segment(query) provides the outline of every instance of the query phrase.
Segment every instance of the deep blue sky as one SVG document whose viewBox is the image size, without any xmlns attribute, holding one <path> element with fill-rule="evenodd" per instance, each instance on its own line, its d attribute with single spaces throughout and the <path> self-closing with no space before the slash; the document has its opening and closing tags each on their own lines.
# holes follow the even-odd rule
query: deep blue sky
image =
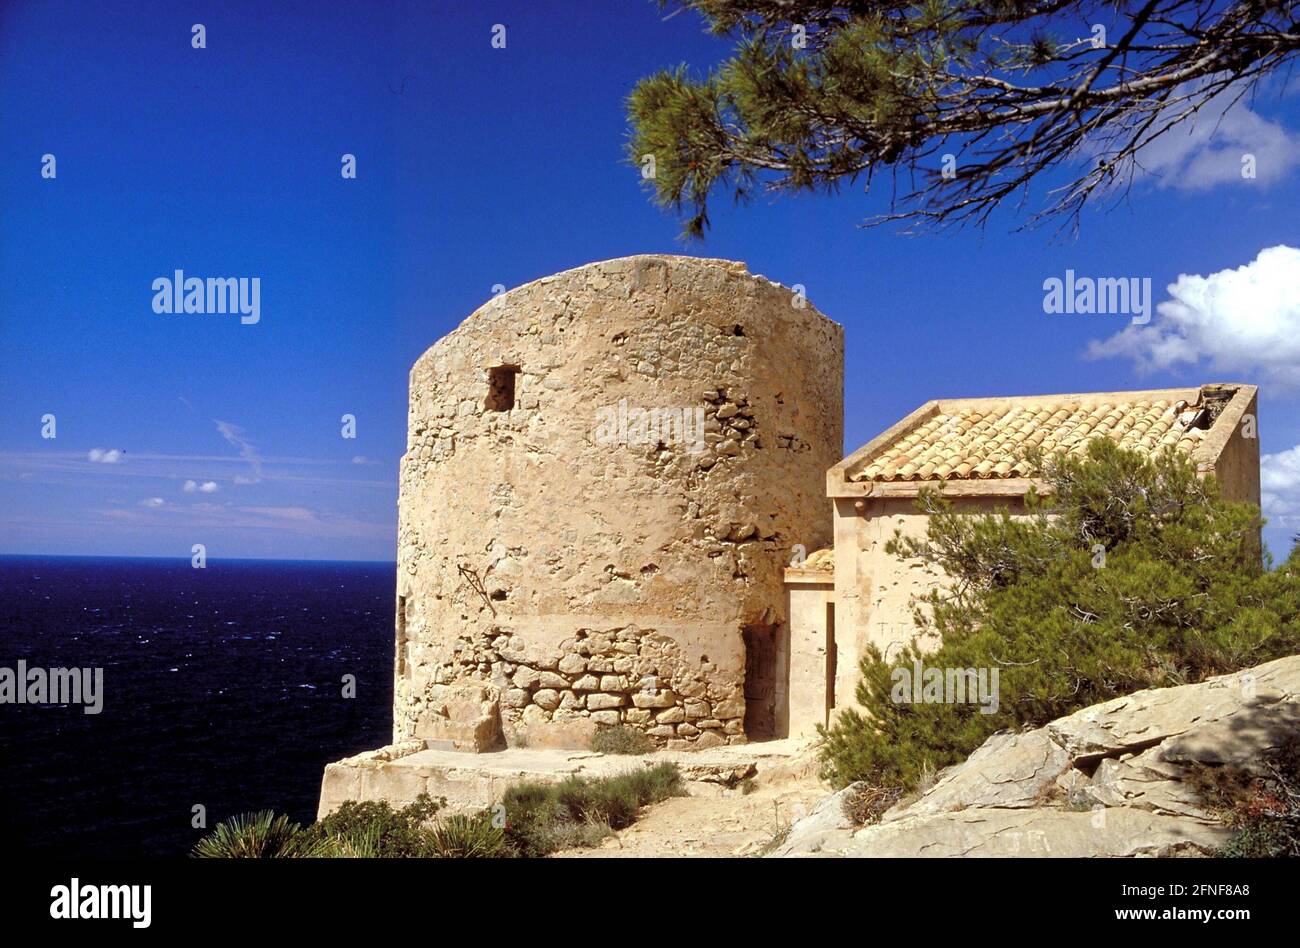
<svg viewBox="0 0 1300 948">
<path fill-rule="evenodd" d="M 846 449 L 854 449 L 929 397 L 1123 389 L 1242 379 L 1262 383 L 1262 451 L 1279 455 L 1300 444 L 1296 389 L 1241 362 L 1225 367 L 1194 362 L 1140 374 L 1130 358 L 1083 359 L 1088 342 L 1118 333 L 1126 317 L 1044 315 L 1042 281 L 1071 268 L 1081 274 L 1152 277 L 1158 302 L 1179 274 L 1209 274 L 1249 264 L 1267 246 L 1300 246 L 1300 192 L 1290 147 L 1300 114 L 1295 95 L 1270 95 L 1236 128 L 1274 167 L 1257 181 L 1175 188 L 1177 173 L 1142 185 L 1116 210 L 1086 214 L 1078 240 L 1056 241 L 1049 229 L 1018 233 L 1010 212 L 982 230 L 913 237 L 857 225 L 884 208 L 885 191 L 715 206 L 713 228 L 703 245 L 682 245 L 678 221 L 652 206 L 624 158 L 624 98 L 639 77 L 684 60 L 705 67 L 726 51 L 691 14 L 664 20 L 651 2 L 142 2 L 105 4 L 8 1 L 0 9 L 0 552 L 187 556 L 196 542 L 214 556 L 389 560 L 394 556 L 397 464 L 405 441 L 407 369 L 420 353 L 490 296 L 493 284 L 511 286 L 589 261 L 642 252 L 684 252 L 735 259 L 781 283 L 805 285 L 815 306 L 846 327 Z M 243 327 L 235 317 L 155 315 L 150 283 L 179 267 L 190 275 L 261 277 L 261 323 Z M 341 154 L 357 155 L 358 179 L 340 178 Z M 1293 528 L 1279 522 L 1267 535 L 1277 553 Z M 358 438 L 339 437 L 341 414 L 357 416 Z M 490 48 L 492 24 L 507 25 L 507 49 Z M 57 415 L 57 439 L 40 438 L 43 413 Z M 193 23 L 207 26 L 207 49 L 190 48 Z M 115 464 L 88 460 L 92 450 L 126 452 Z M 57 179 L 40 177 L 43 154 L 56 155 Z"/>
</svg>

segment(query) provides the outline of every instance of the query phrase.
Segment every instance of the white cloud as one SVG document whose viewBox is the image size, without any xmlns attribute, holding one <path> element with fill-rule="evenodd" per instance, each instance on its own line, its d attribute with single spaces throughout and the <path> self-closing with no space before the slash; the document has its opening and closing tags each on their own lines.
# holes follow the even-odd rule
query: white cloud
<svg viewBox="0 0 1300 948">
<path fill-rule="evenodd" d="M 190 493 L 196 492 L 209 493 L 214 493 L 219 489 L 217 483 L 213 481 L 207 481 L 200 483 L 192 479 L 185 481 L 182 487 L 183 491 Z"/>
<path fill-rule="evenodd" d="M 88 453 L 87 457 L 89 461 L 97 463 L 113 464 L 118 463 L 123 459 L 125 452 L 118 449 L 110 449 L 92 448 Z"/>
<path fill-rule="evenodd" d="M 345 514 L 331 514 L 299 506 L 238 506 L 207 501 L 197 501 L 191 504 L 168 503 L 159 497 L 152 497 L 126 508 L 113 507 L 99 512 L 106 521 L 138 527 L 168 527 L 183 526 L 186 531 L 210 528 L 225 530 L 253 530 L 264 536 L 289 535 L 312 538 L 390 538 L 393 526 L 388 521 L 374 522 L 359 520 Z"/>
<path fill-rule="evenodd" d="M 1290 526 L 1300 525 L 1300 445 L 1286 451 L 1261 456 L 1261 504 L 1264 515 L 1274 524 Z"/>
<path fill-rule="evenodd" d="M 1172 298 L 1157 305 L 1158 319 L 1145 326 L 1131 325 L 1106 340 L 1091 342 L 1085 354 L 1087 358 L 1129 357 L 1144 371 L 1170 368 L 1181 363 L 1193 364 L 1204 359 L 1216 370 L 1255 376 L 1286 385 L 1300 385 L 1300 249 L 1281 245 L 1261 250 L 1254 262 L 1235 269 L 1226 269 L 1204 276 L 1183 274 L 1166 289 Z"/>
<path fill-rule="evenodd" d="M 362 465 L 370 463 L 368 459 L 364 456 L 358 455 L 353 457 L 351 463 L 355 465 Z"/>
<path fill-rule="evenodd" d="M 240 455 L 250 463 L 253 472 L 251 476 L 240 476 L 235 478 L 235 483 L 248 484 L 260 482 L 262 478 L 262 460 L 254 445 L 244 437 L 244 430 L 240 427 L 224 421 L 214 420 L 218 431 L 229 443 L 239 449 Z"/>
<path fill-rule="evenodd" d="M 308 508 L 297 506 L 249 506 L 236 508 L 246 513 L 275 520 L 308 521 L 314 521 L 317 517 L 316 513 Z"/>
<path fill-rule="evenodd" d="M 1300 138 L 1279 124 L 1265 119 L 1248 106 L 1249 94 L 1242 96 L 1240 86 L 1232 86 L 1205 103 L 1197 114 L 1190 117 L 1140 149 L 1136 157 L 1140 168 L 1158 179 L 1158 186 L 1189 191 L 1203 191 L 1220 184 L 1231 183 L 1248 186 L 1265 186 L 1285 178 L 1300 158 Z M 1244 155 L 1253 156 L 1255 178 L 1243 178 Z M 1178 90 L 1179 95 L 1195 87 L 1185 86 Z"/>
</svg>

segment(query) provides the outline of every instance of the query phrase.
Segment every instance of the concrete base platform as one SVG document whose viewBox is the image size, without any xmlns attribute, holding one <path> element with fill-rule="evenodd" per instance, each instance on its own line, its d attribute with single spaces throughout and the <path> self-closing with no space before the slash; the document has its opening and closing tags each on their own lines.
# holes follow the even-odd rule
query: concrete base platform
<svg viewBox="0 0 1300 948">
<path fill-rule="evenodd" d="M 357 755 L 326 766 L 318 811 L 318 819 L 334 811 L 344 800 L 387 801 L 396 808 L 412 802 L 420 793 L 446 798 L 450 811 L 484 809 L 499 801 L 507 788 L 522 781 L 557 782 L 572 775 L 597 776 L 610 775 L 665 762 L 675 763 L 682 771 L 690 795 L 721 794 L 731 790 L 742 781 L 766 769 L 787 764 L 809 746 L 806 740 L 791 739 L 690 751 L 662 751 L 646 755 L 609 755 L 588 751 L 518 748 L 482 754 L 427 748 L 423 741 L 410 741 Z"/>
</svg>

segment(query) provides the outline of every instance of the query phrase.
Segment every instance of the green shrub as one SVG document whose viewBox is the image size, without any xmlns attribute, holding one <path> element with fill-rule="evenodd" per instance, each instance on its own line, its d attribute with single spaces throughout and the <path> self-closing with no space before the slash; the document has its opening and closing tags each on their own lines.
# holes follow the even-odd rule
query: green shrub
<svg viewBox="0 0 1300 948">
<path fill-rule="evenodd" d="M 298 824 L 290 821 L 287 816 L 267 810 L 235 816 L 219 824 L 194 846 L 193 855 L 202 858 L 298 858 L 327 855 L 326 847 Z"/>
<path fill-rule="evenodd" d="M 624 828 L 634 822 L 640 808 L 682 793 L 682 777 L 676 765 L 665 763 L 608 777 L 573 776 L 555 784 L 524 782 L 508 789 L 502 800 L 507 818 L 506 835 L 517 852 L 525 856 L 542 856 L 563 848 L 594 845 L 612 830 Z"/>
<path fill-rule="evenodd" d="M 561 806 L 578 821 L 606 823 L 613 829 L 621 829 L 633 822 L 640 805 L 637 790 L 627 782 L 617 778 L 596 782 L 576 776 L 565 779 L 556 786 L 556 794 Z"/>
<path fill-rule="evenodd" d="M 839 787 L 860 779 L 872 787 L 912 789 L 924 773 L 959 762 L 997 730 L 1039 726 L 1078 709 L 1143 688 L 1194 682 L 1300 651 L 1300 562 L 1295 551 L 1280 570 L 1267 571 L 1258 543 L 1261 522 L 1257 507 L 1220 500 L 1213 478 L 1199 479 L 1189 459 L 1171 452 L 1154 459 L 1122 450 L 1108 440 L 1095 440 L 1085 458 L 1065 457 L 1045 463 L 1050 500 L 1031 494 L 1025 500 L 1030 517 L 964 515 L 932 491 L 924 491 L 917 505 L 931 516 L 924 539 L 894 538 L 887 548 L 893 553 L 943 570 L 951 584 L 918 602 L 914 617 L 920 633 L 942 637 L 939 650 L 925 654 L 913 646 L 889 661 L 873 649 L 861 660 L 856 709 L 847 710 L 823 735 L 824 775 Z M 987 714 L 975 703 L 917 703 L 893 700 L 895 669 L 910 669 L 918 659 L 926 668 L 999 670 L 997 710 Z"/>
<path fill-rule="evenodd" d="M 523 782 L 507 789 L 502 799 L 507 821 L 506 830 L 508 837 L 520 855 L 530 857 L 545 855 L 553 849 L 550 839 L 550 828 L 570 818 L 555 795 L 553 786 L 539 783 Z"/>
<path fill-rule="evenodd" d="M 332 855 L 393 858 L 408 857 L 433 857 L 439 855 L 427 827 L 445 805 L 445 799 L 434 800 L 427 794 L 421 794 L 414 802 L 396 811 L 385 801 L 345 801 L 338 809 L 315 824 L 309 831 L 314 838 L 330 848 Z"/>
<path fill-rule="evenodd" d="M 640 755 L 652 753 L 656 748 L 654 741 L 642 731 L 624 726 L 598 729 L 591 742 L 591 750 L 609 754 Z"/>
</svg>

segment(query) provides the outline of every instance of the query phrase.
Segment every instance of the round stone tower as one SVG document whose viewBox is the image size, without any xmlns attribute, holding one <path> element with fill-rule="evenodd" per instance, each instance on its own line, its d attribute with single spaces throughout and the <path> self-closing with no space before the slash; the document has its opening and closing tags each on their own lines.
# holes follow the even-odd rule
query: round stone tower
<svg viewBox="0 0 1300 948">
<path fill-rule="evenodd" d="M 587 747 L 598 728 L 621 725 L 641 730 L 660 743 L 711 745 L 783 735 L 788 629 L 782 571 L 795 555 L 831 544 L 831 509 L 825 493 L 826 473 L 842 456 L 843 332 L 798 294 L 727 261 L 648 255 L 595 263 L 529 283 L 491 300 L 421 356 L 411 372 L 408 443 L 400 478 L 395 740 L 422 738 L 437 746 L 484 751 L 509 745 Z"/>
</svg>

